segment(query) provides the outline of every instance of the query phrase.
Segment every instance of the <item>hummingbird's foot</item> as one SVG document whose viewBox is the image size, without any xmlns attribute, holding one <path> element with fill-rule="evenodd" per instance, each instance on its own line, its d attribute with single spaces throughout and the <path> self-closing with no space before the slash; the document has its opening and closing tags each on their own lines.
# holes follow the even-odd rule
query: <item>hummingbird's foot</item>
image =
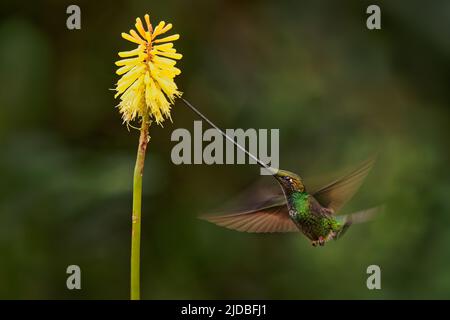
<svg viewBox="0 0 450 320">
<path fill-rule="evenodd" d="M 320 246 L 324 246 L 325 242 L 326 242 L 324 237 L 320 236 L 318 240 L 318 242 Z"/>
<path fill-rule="evenodd" d="M 321 245 L 319 246 L 324 246 L 324 245 L 326 241 L 326 239 L 322 237 L 318 237 L 320 238 L 317 240 L 312 240 L 311 242 L 312 246 L 317 247 L 315 246 Z"/>
</svg>

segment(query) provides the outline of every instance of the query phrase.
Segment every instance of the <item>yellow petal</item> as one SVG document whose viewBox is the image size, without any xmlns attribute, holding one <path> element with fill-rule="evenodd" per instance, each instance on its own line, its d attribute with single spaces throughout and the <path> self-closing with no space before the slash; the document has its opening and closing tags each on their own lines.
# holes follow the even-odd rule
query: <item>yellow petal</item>
<svg viewBox="0 0 450 320">
<path fill-rule="evenodd" d="M 182 58 L 182 54 L 169 52 L 158 52 L 157 54 L 161 56 L 161 55 L 166 57 L 178 60 Z"/>
<path fill-rule="evenodd" d="M 130 79 L 136 79 L 142 75 L 142 74 L 145 70 L 145 65 L 139 65 L 130 70 L 129 72 L 124 75 L 119 79 L 118 84 L 119 84 L 122 82 L 126 82 Z M 134 80 L 133 81 L 134 83 Z"/>
<path fill-rule="evenodd" d="M 143 26 L 142 21 L 139 17 L 137 18 L 136 19 L 136 23 L 135 25 L 136 29 L 142 37 L 142 38 L 146 39 L 146 32 Z"/>
<path fill-rule="evenodd" d="M 136 31 L 132 30 L 129 31 L 131 32 L 129 32 L 131 36 L 137 40 L 140 44 L 145 44 L 145 41 L 138 35 Z"/>
<path fill-rule="evenodd" d="M 166 94 L 169 98 L 172 98 L 177 88 L 174 82 L 165 78 L 160 78 L 159 77 L 158 82 L 162 89 Z"/>
<path fill-rule="evenodd" d="M 151 34 L 148 30 L 146 33 L 146 39 L 148 43 L 151 43 Z"/>
<path fill-rule="evenodd" d="M 152 48 L 159 50 L 164 50 L 169 49 L 173 47 L 173 43 L 164 43 L 166 44 L 156 45 Z"/>
<path fill-rule="evenodd" d="M 142 52 L 144 48 L 143 46 L 139 46 L 139 47 L 133 50 L 120 52 L 118 54 L 119 56 L 124 58 L 133 56 L 137 55 L 141 52 Z"/>
<path fill-rule="evenodd" d="M 173 48 L 169 48 L 162 50 L 156 50 L 155 48 L 151 50 L 151 54 L 154 56 L 157 55 L 162 52 L 171 53 L 176 53 L 176 50 Z"/>
<path fill-rule="evenodd" d="M 142 77 L 143 79 L 142 74 L 143 69 L 141 65 L 140 67 L 135 67 L 120 79 L 119 80 L 117 84 L 117 88 L 116 89 L 118 93 L 123 92 L 129 87 L 137 80 L 141 79 Z"/>
<path fill-rule="evenodd" d="M 168 36 L 164 38 L 154 40 L 154 43 L 168 42 L 178 40 L 180 38 L 179 34 L 173 34 L 175 35 Z"/>
<path fill-rule="evenodd" d="M 174 73 L 176 74 L 174 75 L 178 75 L 181 74 L 181 70 L 175 67 L 172 68 Z"/>
<path fill-rule="evenodd" d="M 152 39 L 153 39 L 157 36 L 162 33 L 162 31 L 165 25 L 165 21 L 161 21 L 155 28 L 152 35 Z"/>
<path fill-rule="evenodd" d="M 167 24 L 161 31 L 161 34 L 163 34 L 172 29 L 172 24 L 171 23 Z"/>
<path fill-rule="evenodd" d="M 146 22 L 147 28 L 151 34 L 153 32 L 153 28 L 150 22 L 150 18 L 148 14 L 147 13 L 144 17 L 144 18 Z"/>
<path fill-rule="evenodd" d="M 159 65 L 155 65 L 156 68 L 153 71 L 152 76 L 153 74 L 155 78 L 158 77 L 165 77 L 171 79 L 176 78 L 174 77 L 182 72 L 177 68 L 173 67 L 174 66 L 170 67 Z"/>
<path fill-rule="evenodd" d="M 144 82 L 145 84 L 149 84 L 151 80 L 150 74 L 147 70 L 144 77 Z"/>
<path fill-rule="evenodd" d="M 129 65 L 131 64 L 127 65 L 126 65 L 122 67 L 117 70 L 116 69 L 116 74 L 121 75 L 127 72 L 134 67 L 132 66 L 134 65 Z"/>
<path fill-rule="evenodd" d="M 162 113 L 166 115 L 166 116 L 170 114 L 170 105 L 166 98 L 160 89 L 158 92 L 158 100 L 160 105 L 159 106 Z"/>
<path fill-rule="evenodd" d="M 155 55 L 153 59 L 156 65 L 157 64 L 162 64 L 166 66 L 174 66 L 176 63 L 176 61 L 168 58 L 156 56 Z"/>
<path fill-rule="evenodd" d="M 152 97 L 151 92 L 152 92 L 151 88 L 152 84 L 152 81 L 149 75 L 147 73 L 144 80 L 146 86 L 145 97 L 146 105 L 150 107 L 151 108 L 152 101 Z"/>
<path fill-rule="evenodd" d="M 143 81 L 142 77 L 138 79 L 134 85 L 135 94 L 133 98 L 133 101 L 131 105 L 131 110 L 133 110 L 133 112 L 138 113 L 143 111 L 144 90 Z"/>
<path fill-rule="evenodd" d="M 171 68 L 161 68 L 160 70 L 160 74 L 161 76 L 165 76 L 169 78 L 173 78 L 181 73 L 181 70 L 177 68 L 173 67 L 169 67 Z"/>
<path fill-rule="evenodd" d="M 134 58 L 130 58 L 119 60 L 115 62 L 116 66 L 132 65 L 134 65 L 144 60 L 140 57 L 136 57 Z"/>
<path fill-rule="evenodd" d="M 138 43 L 136 44 L 141 44 L 141 42 L 140 42 L 136 39 L 134 38 L 130 35 L 126 33 L 121 33 L 122 38 L 123 38 L 131 42 Z"/>
</svg>

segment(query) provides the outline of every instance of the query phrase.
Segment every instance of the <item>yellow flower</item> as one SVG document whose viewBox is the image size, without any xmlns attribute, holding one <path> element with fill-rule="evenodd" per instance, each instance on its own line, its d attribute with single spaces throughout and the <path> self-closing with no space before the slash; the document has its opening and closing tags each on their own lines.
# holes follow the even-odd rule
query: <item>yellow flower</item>
<svg viewBox="0 0 450 320">
<path fill-rule="evenodd" d="M 152 119 L 161 124 L 165 118 L 171 119 L 170 112 L 170 107 L 176 97 L 180 97 L 182 93 L 178 89 L 174 81 L 175 76 L 179 75 L 181 71 L 175 67 L 176 61 L 182 58 L 181 54 L 177 53 L 173 46 L 172 41 L 179 39 L 179 35 L 175 34 L 161 38 L 157 38 L 164 34 L 172 28 L 172 24 L 161 21 L 153 30 L 148 13 L 144 16 L 147 29 L 145 29 L 141 19 L 137 17 L 135 26 L 137 31 L 131 29 L 129 33 L 122 33 L 121 36 L 125 39 L 138 45 L 134 50 L 119 52 L 119 57 L 125 58 L 114 63 L 120 68 L 115 72 L 122 76 L 116 84 L 116 98 L 120 96 L 119 110 L 124 121 L 128 124 L 137 117 Z"/>
</svg>

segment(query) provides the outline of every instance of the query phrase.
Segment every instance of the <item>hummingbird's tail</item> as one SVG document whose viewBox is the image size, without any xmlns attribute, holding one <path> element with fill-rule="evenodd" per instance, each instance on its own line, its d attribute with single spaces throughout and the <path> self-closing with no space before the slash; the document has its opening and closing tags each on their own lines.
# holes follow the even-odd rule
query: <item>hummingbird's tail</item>
<svg viewBox="0 0 450 320">
<path fill-rule="evenodd" d="M 232 143 L 238 148 L 245 153 L 251 158 L 257 162 L 261 167 L 269 171 L 272 176 L 276 174 L 278 170 L 273 168 L 269 166 L 265 163 L 263 162 L 239 144 L 211 121 L 189 102 L 185 99 L 184 98 L 180 98 L 184 103 L 187 106 L 205 121 L 215 129 L 225 138 Z"/>
</svg>

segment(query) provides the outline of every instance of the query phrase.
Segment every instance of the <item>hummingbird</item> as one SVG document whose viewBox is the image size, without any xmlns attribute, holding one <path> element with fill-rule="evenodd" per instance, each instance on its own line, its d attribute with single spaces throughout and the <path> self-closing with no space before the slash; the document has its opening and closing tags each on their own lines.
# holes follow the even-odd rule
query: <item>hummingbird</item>
<svg viewBox="0 0 450 320">
<path fill-rule="evenodd" d="M 346 175 L 325 185 L 317 190 L 309 191 L 304 184 L 300 176 L 292 172 L 271 168 L 249 152 L 226 134 L 186 100 L 181 98 L 186 105 L 223 135 L 227 139 L 252 158 L 262 167 L 269 171 L 278 183 L 282 191 L 282 195 L 270 197 L 265 203 L 258 208 L 246 211 L 220 215 L 210 215 L 199 217 L 219 226 L 242 232 L 257 233 L 275 233 L 298 232 L 307 237 L 313 246 L 324 246 L 327 241 L 340 239 L 352 224 L 365 222 L 373 218 L 375 214 L 379 212 L 380 206 L 345 215 L 340 215 L 340 210 L 354 195 L 373 166 L 375 160 L 372 158 L 364 162 L 355 169 Z"/>
</svg>

